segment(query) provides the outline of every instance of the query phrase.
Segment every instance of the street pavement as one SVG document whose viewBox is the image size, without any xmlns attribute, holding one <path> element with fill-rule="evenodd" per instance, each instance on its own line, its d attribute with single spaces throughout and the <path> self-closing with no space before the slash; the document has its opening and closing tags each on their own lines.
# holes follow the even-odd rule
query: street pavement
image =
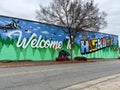
<svg viewBox="0 0 120 90">
<path fill-rule="evenodd" d="M 64 89 L 61 90 L 120 90 L 120 74 L 115 74 L 117 75 L 114 75 L 102 78 L 94 80 L 79 84 L 68 87 Z"/>
<path fill-rule="evenodd" d="M 118 74 L 120 73 L 120 61 L 118 60 L 114 60 L 116 61 L 107 61 L 87 63 L 66 64 L 58 65 L 40 66 L 28 67 L 10 68 L 1 68 L 0 71 L 0 90 L 58 90 L 62 89 L 78 84 L 83 83 L 94 80 L 100 78 L 109 76 L 113 75 Z"/>
</svg>

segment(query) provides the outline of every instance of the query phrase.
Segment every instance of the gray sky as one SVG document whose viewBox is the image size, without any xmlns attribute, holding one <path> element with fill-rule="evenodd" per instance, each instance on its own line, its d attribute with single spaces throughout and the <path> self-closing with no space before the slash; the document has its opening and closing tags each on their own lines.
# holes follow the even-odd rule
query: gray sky
<svg viewBox="0 0 120 90">
<path fill-rule="evenodd" d="M 49 2 L 53 0 L 0 0 L 0 15 L 3 15 L 15 17 L 22 18 L 26 19 L 35 20 L 36 13 L 35 12 L 36 9 L 39 8 L 39 4 L 46 5 L 48 5 Z M 99 7 L 101 11 L 103 11 L 107 12 L 108 15 L 106 19 L 107 19 L 108 23 L 108 26 L 104 29 L 101 30 L 101 32 L 109 33 L 119 35 L 120 37 L 120 0 L 94 0 L 96 4 L 97 3 L 98 3 L 98 7 Z"/>
</svg>

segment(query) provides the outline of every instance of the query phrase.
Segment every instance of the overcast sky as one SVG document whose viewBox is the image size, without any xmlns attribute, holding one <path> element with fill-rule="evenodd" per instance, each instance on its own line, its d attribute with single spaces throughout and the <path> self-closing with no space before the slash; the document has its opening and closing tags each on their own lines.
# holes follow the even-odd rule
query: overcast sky
<svg viewBox="0 0 120 90">
<path fill-rule="evenodd" d="M 46 5 L 47 5 L 53 0 L 0 0 L 0 15 L 12 16 L 13 17 L 21 18 L 33 20 L 37 20 L 35 18 L 36 15 L 35 10 L 39 8 L 39 4 Z M 100 31 L 103 32 L 108 33 L 115 34 L 120 36 L 120 0 L 94 0 L 96 4 L 97 3 L 98 3 L 98 7 L 99 7 L 101 11 L 103 11 L 107 12 L 108 15 L 106 19 L 107 19 L 108 23 L 108 24 L 107 28 L 106 28 Z"/>
</svg>

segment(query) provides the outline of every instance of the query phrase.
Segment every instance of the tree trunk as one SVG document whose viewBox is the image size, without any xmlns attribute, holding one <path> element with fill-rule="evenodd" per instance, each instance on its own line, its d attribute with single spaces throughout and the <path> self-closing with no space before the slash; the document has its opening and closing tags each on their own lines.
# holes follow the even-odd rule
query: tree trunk
<svg viewBox="0 0 120 90">
<path fill-rule="evenodd" d="M 73 51 L 72 46 L 70 50 L 71 60 L 73 60 L 73 56 L 72 51 Z"/>
<path fill-rule="evenodd" d="M 70 42 L 71 48 L 70 49 L 70 53 L 71 57 L 70 55 L 72 61 L 73 59 L 73 52 L 72 54 L 73 48 L 73 38 L 70 37 Z"/>
</svg>

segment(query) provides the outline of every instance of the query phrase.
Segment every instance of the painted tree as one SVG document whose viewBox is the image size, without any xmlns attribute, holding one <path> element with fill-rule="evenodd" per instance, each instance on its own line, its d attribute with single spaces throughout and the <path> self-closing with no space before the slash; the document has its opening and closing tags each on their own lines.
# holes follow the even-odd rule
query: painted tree
<svg viewBox="0 0 120 90">
<path fill-rule="evenodd" d="M 14 47 L 11 45 L 9 45 L 9 48 L 7 45 L 3 45 L 0 55 L 0 59 L 3 60 L 9 60 L 7 59 L 12 60 L 16 60 L 17 58 L 16 52 Z"/>
<path fill-rule="evenodd" d="M 102 28 L 104 28 L 107 24 L 106 19 L 105 21 L 106 13 L 104 12 L 100 12 L 99 7 L 98 9 L 97 4 L 94 3 L 94 0 L 63 0 L 52 0 L 54 1 L 47 6 L 44 6 L 40 5 L 40 8 L 37 10 L 36 11 L 37 16 L 36 17 L 39 21 L 47 23 L 52 24 L 58 25 L 67 28 L 62 30 L 69 36 L 71 47 L 71 60 L 72 58 L 72 54 L 74 39 L 80 34 L 82 30 L 94 31 L 98 31 Z"/>
</svg>

